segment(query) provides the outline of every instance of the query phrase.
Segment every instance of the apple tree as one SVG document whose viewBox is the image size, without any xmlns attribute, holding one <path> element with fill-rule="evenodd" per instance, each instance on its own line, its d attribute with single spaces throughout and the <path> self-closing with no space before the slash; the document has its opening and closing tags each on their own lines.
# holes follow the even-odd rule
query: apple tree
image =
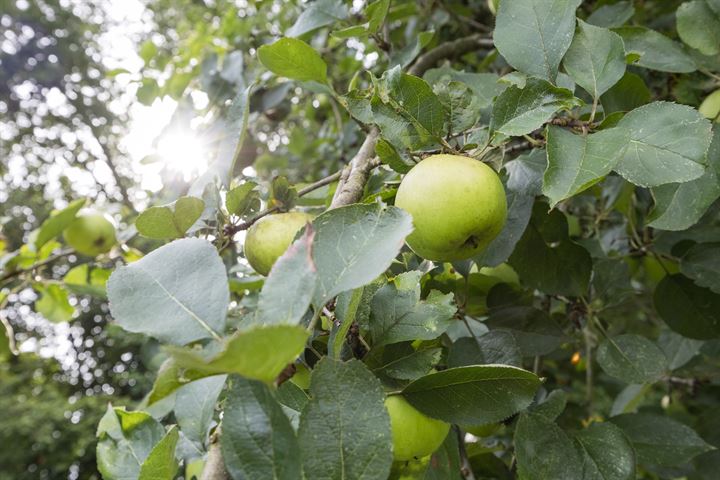
<svg viewBox="0 0 720 480">
<path fill-rule="evenodd" d="M 111 314 L 119 328 L 159 341 L 164 356 L 153 387 L 140 405 L 109 405 L 97 429 L 97 465 L 104 478 L 301 479 L 501 479 L 552 480 L 717 479 L 720 339 L 720 1 L 641 1 L 522 0 L 435 2 L 318 0 L 302 4 L 216 2 L 204 8 L 188 1 L 187 10 L 155 5 L 174 42 L 150 42 L 140 90 L 141 101 L 202 91 L 214 99 L 203 113 L 215 161 L 179 195 L 121 218 L 111 276 L 95 279 L 86 265 L 85 286 L 106 289 Z M 62 232 L 69 248 L 88 255 L 105 255 L 116 234 L 101 215 L 83 213 L 84 198 L 47 218 L 25 250 L 5 260 L 3 282 L 52 259 Z M 61 307 L 75 290 L 61 282 L 37 280 L 48 312 Z"/>
</svg>

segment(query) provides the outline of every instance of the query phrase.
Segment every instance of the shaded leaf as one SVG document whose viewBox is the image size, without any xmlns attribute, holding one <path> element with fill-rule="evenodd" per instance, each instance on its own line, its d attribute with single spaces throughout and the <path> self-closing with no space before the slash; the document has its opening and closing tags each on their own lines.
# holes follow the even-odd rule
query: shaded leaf
<svg viewBox="0 0 720 480">
<path fill-rule="evenodd" d="M 581 449 L 583 458 L 583 480 L 631 480 L 635 478 L 635 453 L 632 445 L 620 428 L 609 422 L 595 423 L 575 434 L 575 440 Z"/>
<path fill-rule="evenodd" d="M 608 374 L 629 383 L 644 383 L 653 382 L 660 379 L 667 369 L 667 359 L 658 346 L 646 338 L 638 335 L 630 334 L 625 334 L 604 340 L 600 345 L 597 352 L 597 360 L 602 369 Z"/>
<path fill-rule="evenodd" d="M 542 416 L 531 414 L 522 414 L 517 423 L 514 438 L 518 474 L 519 478 L 529 480 L 537 478 L 544 478 L 556 480 L 577 480 L 578 473 L 582 471 L 582 458 L 570 438 L 553 422 L 549 421 Z"/>
<path fill-rule="evenodd" d="M 680 274 L 666 275 L 655 289 L 654 298 L 655 307 L 659 315 L 671 329 L 686 337 L 701 340 L 711 339 L 720 337 L 720 294 L 715 293 L 708 289 L 695 285 L 692 280 Z"/>
<path fill-rule="evenodd" d="M 298 37 L 304 34 L 325 26 L 331 25 L 346 18 L 349 13 L 349 9 L 345 6 L 341 0 L 317 0 L 307 4 L 307 8 L 301 13 L 292 27 L 285 31 L 286 37 Z"/>
<path fill-rule="evenodd" d="M 640 57 L 636 64 L 643 67 L 666 72 L 687 73 L 695 71 L 697 67 L 694 60 L 688 55 L 682 45 L 656 31 L 643 27 L 629 26 L 616 29 L 614 30 L 623 38 L 626 53 L 639 53 Z"/>
</svg>

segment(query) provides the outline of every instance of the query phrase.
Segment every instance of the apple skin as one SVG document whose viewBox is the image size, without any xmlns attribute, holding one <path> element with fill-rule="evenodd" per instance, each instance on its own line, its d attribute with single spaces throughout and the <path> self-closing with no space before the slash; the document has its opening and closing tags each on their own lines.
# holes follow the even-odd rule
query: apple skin
<svg viewBox="0 0 720 480">
<path fill-rule="evenodd" d="M 310 215 L 302 212 L 289 212 L 268 216 L 263 218 L 251 226 L 247 233 L 244 246 L 245 256 L 252 267 L 262 275 L 267 276 L 276 260 L 284 253 L 293 241 L 297 233 L 309 222 L 314 218 Z"/>
<path fill-rule="evenodd" d="M 403 179 L 396 195 L 395 204 L 412 215 L 415 229 L 406 240 L 411 249 L 420 256 L 428 260 L 449 262 L 470 258 L 480 253 L 502 230 L 507 214 L 506 198 L 504 188 L 498 176 L 492 168 L 481 162 L 465 156 L 440 154 L 428 157 L 413 168 Z"/>
<path fill-rule="evenodd" d="M 67 228 L 63 231 L 63 237 L 66 243 L 76 251 L 81 254 L 93 257 L 107 252 L 116 244 L 116 239 L 115 228 L 112 222 L 104 215 L 98 212 L 93 211 L 89 211 L 84 213 L 79 214 Z"/>
<path fill-rule="evenodd" d="M 720 122 L 720 90 L 716 90 L 705 98 L 698 109 L 699 112 L 705 117 L 711 120 L 715 119 L 716 121 Z"/>
<path fill-rule="evenodd" d="M 428 417 L 416 409 L 399 395 L 386 397 L 385 404 L 390 417 L 393 441 L 393 455 L 395 461 L 407 461 L 432 454 L 444 441 L 450 428 L 450 424 Z"/>
</svg>

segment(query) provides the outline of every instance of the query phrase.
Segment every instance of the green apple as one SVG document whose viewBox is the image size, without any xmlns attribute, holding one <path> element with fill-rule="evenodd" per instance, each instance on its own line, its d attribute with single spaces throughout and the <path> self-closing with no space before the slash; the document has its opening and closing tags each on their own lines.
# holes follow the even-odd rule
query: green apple
<svg viewBox="0 0 720 480">
<path fill-rule="evenodd" d="M 715 119 L 720 121 L 720 90 L 716 90 L 704 99 L 699 108 L 699 112 L 705 117 L 711 120 Z"/>
<path fill-rule="evenodd" d="M 109 251 L 116 242 L 115 228 L 112 222 L 107 216 L 95 211 L 85 211 L 80 213 L 64 231 L 63 236 L 65 242 L 77 252 L 89 256 L 96 256 Z"/>
<path fill-rule="evenodd" d="M 406 461 L 427 456 L 434 452 L 443 442 L 447 435 L 450 427 L 448 423 L 428 417 L 416 409 L 401 396 L 395 395 L 386 398 L 385 404 L 390 417 L 393 442 L 393 453 L 395 461 Z"/>
<path fill-rule="evenodd" d="M 409 212 L 413 218 L 414 230 L 407 238 L 407 243 L 414 252 L 426 259 L 436 261 L 455 261 L 470 258 L 481 252 L 500 233 L 506 220 L 507 208 L 504 188 L 498 176 L 492 168 L 481 162 L 464 156 L 442 154 L 431 156 L 422 161 L 406 174 L 398 189 L 395 205 Z"/>
<path fill-rule="evenodd" d="M 264 217 L 252 226 L 247 233 L 244 246 L 245 256 L 252 267 L 262 275 L 268 275 L 274 263 L 287 249 L 293 241 L 297 233 L 309 222 L 314 218 L 310 215 L 302 212 L 288 212 Z"/>
</svg>

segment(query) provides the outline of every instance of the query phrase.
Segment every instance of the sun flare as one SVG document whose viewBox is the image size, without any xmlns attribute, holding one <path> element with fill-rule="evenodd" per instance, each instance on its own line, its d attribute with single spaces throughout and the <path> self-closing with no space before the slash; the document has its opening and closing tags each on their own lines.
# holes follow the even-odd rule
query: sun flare
<svg viewBox="0 0 720 480">
<path fill-rule="evenodd" d="M 175 133 L 162 136 L 157 143 L 157 155 L 160 161 L 168 168 L 182 173 L 184 180 L 188 181 L 198 174 L 203 172 L 207 167 L 207 156 L 202 143 L 191 131 L 186 133 Z"/>
</svg>

